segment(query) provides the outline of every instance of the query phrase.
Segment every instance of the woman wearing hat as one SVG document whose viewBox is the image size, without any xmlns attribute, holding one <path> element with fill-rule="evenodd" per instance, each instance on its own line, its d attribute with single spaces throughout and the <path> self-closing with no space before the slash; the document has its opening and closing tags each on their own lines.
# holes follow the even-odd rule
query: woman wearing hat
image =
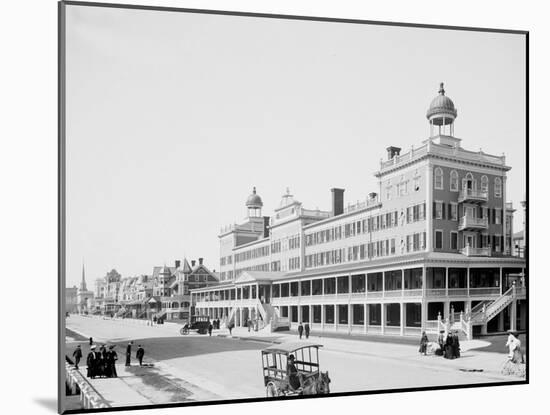
<svg viewBox="0 0 550 415">
<path fill-rule="evenodd" d="M 116 364 L 117 359 L 118 361 L 118 356 L 115 350 L 114 351 L 115 345 L 111 345 L 109 346 L 109 350 L 107 353 L 107 371 L 106 376 L 109 377 L 117 377 Z"/>
<path fill-rule="evenodd" d="M 87 377 L 94 379 L 96 375 L 96 363 L 95 350 L 96 346 L 92 345 L 90 351 L 87 356 Z"/>
<path fill-rule="evenodd" d="M 508 358 L 514 363 L 524 363 L 523 354 L 521 350 L 521 342 L 517 336 L 517 332 L 509 331 L 509 334 L 506 346 L 509 350 Z"/>
</svg>

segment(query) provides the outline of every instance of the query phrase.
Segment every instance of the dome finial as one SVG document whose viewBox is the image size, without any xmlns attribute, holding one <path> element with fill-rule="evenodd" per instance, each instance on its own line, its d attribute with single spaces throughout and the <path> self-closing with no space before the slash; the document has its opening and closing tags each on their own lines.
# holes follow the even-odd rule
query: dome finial
<svg viewBox="0 0 550 415">
<path fill-rule="evenodd" d="M 444 84 L 442 81 L 440 84 L 440 88 L 438 92 L 442 95 L 445 95 Z"/>
<path fill-rule="evenodd" d="M 253 190 L 253 194 L 256 194 L 256 188 L 254 185 Z"/>
</svg>

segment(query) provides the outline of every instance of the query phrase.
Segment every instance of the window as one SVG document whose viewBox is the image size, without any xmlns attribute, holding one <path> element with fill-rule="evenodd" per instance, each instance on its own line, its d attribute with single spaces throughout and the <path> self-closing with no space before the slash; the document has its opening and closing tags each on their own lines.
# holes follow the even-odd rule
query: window
<svg viewBox="0 0 550 415">
<path fill-rule="evenodd" d="M 481 192 L 488 192 L 488 177 L 484 175 L 481 179 Z"/>
<path fill-rule="evenodd" d="M 458 191 L 458 173 L 454 170 L 453 170 L 450 175 L 450 191 Z"/>
<path fill-rule="evenodd" d="M 435 209 L 434 213 L 435 215 L 435 219 L 442 219 L 443 217 L 443 203 L 439 201 L 435 202 Z"/>
<path fill-rule="evenodd" d="M 501 223 L 502 213 L 502 209 L 500 208 L 496 208 L 495 211 L 495 224 L 500 225 Z"/>
<path fill-rule="evenodd" d="M 496 178 L 495 179 L 494 190 L 494 194 L 496 198 L 501 198 L 502 196 L 502 180 L 498 177 Z"/>
<path fill-rule="evenodd" d="M 441 168 L 437 167 L 434 171 L 434 188 L 437 189 L 443 189 L 443 172 Z"/>
<path fill-rule="evenodd" d="M 392 188 L 392 187 L 390 184 L 387 188 L 386 186 L 386 198 L 387 200 L 391 200 Z"/>
<path fill-rule="evenodd" d="M 458 219 L 458 208 L 457 203 L 451 202 L 450 205 L 450 219 L 454 221 L 457 221 Z"/>
<path fill-rule="evenodd" d="M 500 252 L 501 250 L 501 235 L 495 235 L 494 238 L 494 249 L 496 252 Z"/>
<path fill-rule="evenodd" d="M 436 230 L 435 233 L 435 242 L 434 240 L 435 245 L 435 249 L 443 249 L 443 231 L 439 230 Z"/>
<path fill-rule="evenodd" d="M 451 232 L 450 236 L 451 244 L 451 249 L 453 250 L 457 250 L 458 248 L 458 232 L 452 231 Z"/>
</svg>

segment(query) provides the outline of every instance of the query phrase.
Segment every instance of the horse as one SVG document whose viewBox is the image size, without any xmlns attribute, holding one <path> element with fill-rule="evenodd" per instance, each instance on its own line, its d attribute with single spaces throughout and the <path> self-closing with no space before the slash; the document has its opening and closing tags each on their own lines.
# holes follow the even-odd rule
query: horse
<svg viewBox="0 0 550 415">
<path fill-rule="evenodd" d="M 303 384 L 302 391 L 302 395 L 330 394 L 330 389 L 329 385 L 331 381 L 327 372 L 319 372 L 319 376 L 310 376 L 304 379 Z"/>
</svg>

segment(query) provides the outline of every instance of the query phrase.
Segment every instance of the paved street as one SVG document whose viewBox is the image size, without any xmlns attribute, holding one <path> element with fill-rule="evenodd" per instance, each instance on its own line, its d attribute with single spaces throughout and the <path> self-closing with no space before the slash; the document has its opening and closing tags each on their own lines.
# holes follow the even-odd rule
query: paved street
<svg viewBox="0 0 550 415">
<path fill-rule="evenodd" d="M 259 397 L 265 397 L 261 368 L 260 350 L 268 346 L 271 341 L 279 342 L 297 338 L 292 334 L 249 332 L 241 328 L 233 331 L 234 338 L 227 337 L 227 331 L 214 332 L 212 337 L 193 334 L 186 336 L 178 335 L 179 326 L 169 324 L 153 327 L 125 320 L 115 320 L 76 316 L 72 316 L 66 320 L 68 328 L 85 337 L 92 336 L 98 342 L 116 343 L 119 356 L 119 380 L 99 379 L 93 381 L 94 388 L 111 390 L 109 400 L 118 405 L 133 404 L 132 399 L 141 399 L 153 403 Z M 507 354 L 479 351 L 489 343 L 481 341 L 462 342 L 462 359 L 448 360 L 434 356 L 419 356 L 417 344 L 398 344 L 338 338 L 311 337 L 310 340 L 324 345 L 320 354 L 322 371 L 328 370 L 332 381 L 331 392 L 364 391 L 383 389 L 512 381 L 521 380 L 501 375 L 500 370 Z M 123 365 L 126 344 L 131 338 L 134 342 L 132 361 L 136 364 L 134 357 L 138 344 L 142 344 L 146 352 L 146 361 L 155 364 L 152 368 L 131 367 L 128 371 Z M 116 395 L 117 388 L 126 391 L 126 402 L 118 402 Z M 78 339 L 73 338 L 67 344 L 69 357 Z M 88 343 L 82 342 L 85 356 L 88 351 Z M 113 384 L 106 388 L 108 382 Z"/>
</svg>

